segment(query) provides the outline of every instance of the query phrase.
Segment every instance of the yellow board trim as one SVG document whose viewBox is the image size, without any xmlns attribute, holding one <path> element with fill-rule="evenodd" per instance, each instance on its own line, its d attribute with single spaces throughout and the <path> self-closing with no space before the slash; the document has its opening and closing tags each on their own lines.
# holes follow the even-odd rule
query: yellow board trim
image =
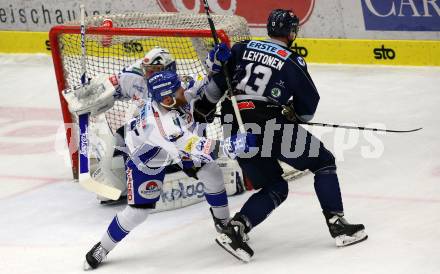
<svg viewBox="0 0 440 274">
<path fill-rule="evenodd" d="M 306 60 L 312 63 L 329 63 L 334 64 L 338 63 L 349 64 L 365 64 L 388 65 L 436 66 L 440 66 L 440 41 L 412 40 L 373 40 L 351 39 L 318 39 L 302 38 L 297 40 L 292 46 L 302 53 L 307 53 Z"/>
<path fill-rule="evenodd" d="M 0 31 L 0 53 L 9 53 L 13 54 L 24 53 L 45 53 L 50 54 L 49 39 L 48 32 L 30 32 L 8 31 Z"/>
<path fill-rule="evenodd" d="M 352 39 L 326 39 L 298 38 L 293 45 L 294 49 L 305 57 L 306 61 L 310 63 L 351 64 L 399 65 L 424 66 L 440 66 L 440 41 L 418 40 L 374 40 Z M 30 32 L 8 31 L 0 31 L 0 53 L 45 53 L 50 54 L 50 49 L 47 32 Z M 196 53 L 190 52 L 188 56 L 194 57 Z"/>
</svg>

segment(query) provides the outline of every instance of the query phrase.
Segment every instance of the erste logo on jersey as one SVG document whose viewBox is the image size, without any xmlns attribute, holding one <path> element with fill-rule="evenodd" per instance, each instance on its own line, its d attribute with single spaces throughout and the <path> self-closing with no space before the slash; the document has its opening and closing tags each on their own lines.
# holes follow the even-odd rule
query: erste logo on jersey
<svg viewBox="0 0 440 274">
<path fill-rule="evenodd" d="M 304 0 L 300 1 L 284 0 L 271 1 L 263 0 L 209 0 L 209 6 L 212 12 L 216 14 L 226 14 L 230 15 L 234 14 L 244 17 L 247 21 L 250 27 L 266 27 L 266 21 L 269 14 L 274 8 L 288 9 L 293 10 L 300 19 L 300 24 L 303 25 L 309 18 L 313 11 L 315 0 Z M 171 1 L 167 0 L 156 0 L 158 4 L 163 11 L 170 12 L 197 13 L 204 13 L 204 8 L 203 1 L 199 0 L 175 0 Z"/>
<path fill-rule="evenodd" d="M 256 50 L 264 52 L 275 55 L 280 58 L 284 60 L 288 60 L 287 59 L 292 53 L 288 51 L 282 47 L 276 44 L 272 43 L 267 43 L 260 41 L 256 41 L 252 40 L 247 44 L 247 48 Z"/>
</svg>

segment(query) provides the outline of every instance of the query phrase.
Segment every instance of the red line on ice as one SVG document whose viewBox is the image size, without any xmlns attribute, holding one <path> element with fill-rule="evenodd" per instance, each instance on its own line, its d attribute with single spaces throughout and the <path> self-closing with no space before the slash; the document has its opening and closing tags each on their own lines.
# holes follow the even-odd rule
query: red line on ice
<svg viewBox="0 0 440 274">
<path fill-rule="evenodd" d="M 43 182 L 37 185 L 18 192 L 12 194 L 8 196 L 1 198 L 0 199 L 1 200 L 12 198 L 28 192 L 30 192 L 37 189 L 45 186 L 49 184 L 60 182 L 68 180 L 68 179 L 63 178 L 43 177 L 26 176 L 8 175 L 0 175 L 0 179 L 11 180 L 34 180 L 41 181 Z M 7 183 L 11 183 L 9 182 L 4 182 Z"/>
</svg>

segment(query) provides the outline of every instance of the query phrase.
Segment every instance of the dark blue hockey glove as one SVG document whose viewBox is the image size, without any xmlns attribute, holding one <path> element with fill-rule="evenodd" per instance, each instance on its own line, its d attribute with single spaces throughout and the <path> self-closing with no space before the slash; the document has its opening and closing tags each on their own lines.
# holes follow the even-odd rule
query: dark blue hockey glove
<svg viewBox="0 0 440 274">
<path fill-rule="evenodd" d="M 231 51 L 230 50 L 225 43 L 221 43 L 216 45 L 215 45 L 213 49 L 209 52 L 207 57 L 205 61 L 205 63 L 209 71 L 209 72 L 216 73 L 221 72 L 222 68 L 222 63 L 224 63 L 229 59 L 231 55 Z"/>
</svg>

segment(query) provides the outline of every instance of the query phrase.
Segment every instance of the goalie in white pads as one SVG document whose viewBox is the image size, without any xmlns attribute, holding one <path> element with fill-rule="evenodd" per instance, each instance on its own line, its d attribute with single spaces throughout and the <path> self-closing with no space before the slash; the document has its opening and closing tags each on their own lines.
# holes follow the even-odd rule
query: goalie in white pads
<svg viewBox="0 0 440 274">
<path fill-rule="evenodd" d="M 91 176 L 97 181 L 101 183 L 120 190 L 122 192 L 121 199 L 125 198 L 127 190 L 125 179 L 124 162 L 121 151 L 115 150 L 115 146 L 124 147 L 124 128 L 122 127 L 113 135 L 108 125 L 105 117 L 103 113 L 112 107 L 115 101 L 131 101 L 130 107 L 125 111 L 125 121 L 139 115 L 139 108 L 141 107 L 143 99 L 148 97 L 146 81 L 153 73 L 165 70 L 176 70 L 176 64 L 174 59 L 167 49 L 159 47 L 154 47 L 141 59 L 117 73 L 110 76 L 102 74 L 92 78 L 89 84 L 82 87 L 73 88 L 73 93 L 68 90 L 63 94 L 67 102 L 71 112 L 79 114 L 88 112 L 95 117 L 96 122 L 90 126 L 92 148 L 91 159 Z M 97 198 L 103 203 L 112 202 L 109 198 L 99 195 Z"/>
<path fill-rule="evenodd" d="M 165 172 L 165 166 L 174 163 L 178 163 L 187 169 L 192 169 L 196 177 L 205 183 L 205 197 L 211 207 L 211 211 L 217 231 L 221 231 L 229 218 L 229 208 L 221 170 L 214 161 L 221 147 L 226 155 L 233 157 L 242 152 L 246 151 L 248 147 L 236 147 L 237 143 L 245 144 L 246 135 L 234 136 L 225 140 L 225 145 L 220 147 L 220 143 L 194 134 L 198 129 L 192 118 L 192 107 L 195 100 L 208 88 L 210 83 L 208 78 L 198 81 L 188 90 L 183 89 L 178 75 L 172 71 L 163 71 L 154 74 L 148 80 L 148 89 L 151 99 L 147 98 L 139 116 L 128 123 L 125 129 L 125 138 L 126 148 L 122 148 L 129 156 L 126 162 L 126 168 L 128 192 L 128 206 L 114 217 L 107 230 L 99 242 L 87 253 L 84 265 L 85 269 L 97 268 L 106 256 L 131 230 L 144 221 L 155 205 L 159 198 Z"/>
</svg>

